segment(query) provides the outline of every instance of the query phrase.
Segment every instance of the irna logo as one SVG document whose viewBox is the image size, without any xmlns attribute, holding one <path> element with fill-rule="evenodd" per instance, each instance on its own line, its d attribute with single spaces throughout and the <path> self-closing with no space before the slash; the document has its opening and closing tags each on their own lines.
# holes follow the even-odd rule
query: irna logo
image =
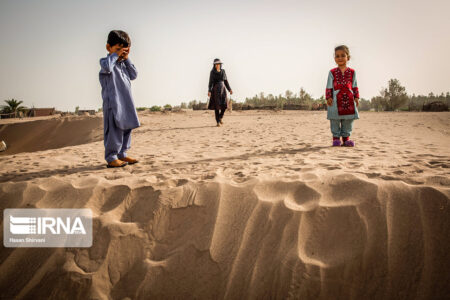
<svg viewBox="0 0 450 300">
<path fill-rule="evenodd" d="M 80 218 L 78 217 L 72 218 L 68 217 L 64 218 L 58 217 L 13 217 L 11 214 L 10 219 L 10 232 L 13 234 L 45 234 L 49 233 L 54 234 L 86 234 L 86 231 Z"/>
<path fill-rule="evenodd" d="M 92 225 L 93 219 L 91 210 L 86 208 L 76 209 L 68 209 L 62 208 L 54 209 L 40 208 L 14 209 L 8 208 L 3 210 L 3 243 L 5 247 L 92 247 Z"/>
</svg>

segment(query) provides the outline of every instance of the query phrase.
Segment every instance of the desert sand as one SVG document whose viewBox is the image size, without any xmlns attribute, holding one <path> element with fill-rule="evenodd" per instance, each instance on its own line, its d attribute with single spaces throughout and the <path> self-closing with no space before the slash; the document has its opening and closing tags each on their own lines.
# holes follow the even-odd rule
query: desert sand
<svg viewBox="0 0 450 300">
<path fill-rule="evenodd" d="M 331 135 L 325 112 L 308 112 L 234 111 L 225 115 L 224 127 L 216 128 L 212 111 L 161 114 L 141 113 L 142 126 L 134 131 L 130 156 L 140 159 L 138 164 L 118 169 L 105 169 L 101 117 L 70 117 L 0 123 L 0 139 L 6 140 L 10 149 L 0 154 L 0 208 L 91 208 L 94 216 L 94 242 L 91 248 L 2 248 L 0 252 L 0 298 L 49 299 L 450 299 L 450 113 L 388 113 L 362 112 L 354 127 L 355 148 L 331 147 Z"/>
</svg>

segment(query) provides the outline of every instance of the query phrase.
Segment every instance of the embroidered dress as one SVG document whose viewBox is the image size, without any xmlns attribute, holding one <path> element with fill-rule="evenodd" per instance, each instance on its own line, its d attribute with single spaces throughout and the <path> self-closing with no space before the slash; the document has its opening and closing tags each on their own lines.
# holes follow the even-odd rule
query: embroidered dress
<svg viewBox="0 0 450 300">
<path fill-rule="evenodd" d="M 359 119 L 359 113 L 354 99 L 359 98 L 359 94 L 355 72 L 352 68 L 348 68 L 343 72 L 338 68 L 333 68 L 329 73 L 326 89 L 326 99 L 332 98 L 333 102 L 331 106 L 328 106 L 327 113 L 327 120 Z"/>
</svg>

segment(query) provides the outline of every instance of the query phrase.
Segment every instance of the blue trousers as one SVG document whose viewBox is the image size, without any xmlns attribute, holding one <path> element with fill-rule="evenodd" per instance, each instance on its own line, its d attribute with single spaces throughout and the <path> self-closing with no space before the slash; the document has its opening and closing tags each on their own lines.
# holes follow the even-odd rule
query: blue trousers
<svg viewBox="0 0 450 300">
<path fill-rule="evenodd" d="M 126 151 L 130 148 L 131 144 L 131 129 L 127 130 L 123 130 L 117 127 L 115 121 L 113 113 L 109 110 L 103 111 L 104 119 L 104 136 L 105 156 L 105 160 L 109 163 L 117 159 L 126 157 Z"/>
<path fill-rule="evenodd" d="M 353 127 L 353 119 L 332 119 L 331 118 L 330 123 L 331 130 L 333 137 L 349 137 L 351 134 Z"/>
</svg>

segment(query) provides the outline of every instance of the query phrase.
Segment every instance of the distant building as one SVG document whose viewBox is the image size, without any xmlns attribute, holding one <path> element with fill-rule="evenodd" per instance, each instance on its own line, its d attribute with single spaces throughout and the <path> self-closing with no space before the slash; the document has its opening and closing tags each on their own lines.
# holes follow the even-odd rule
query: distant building
<svg viewBox="0 0 450 300">
<path fill-rule="evenodd" d="M 31 117 L 47 116 L 56 114 L 55 113 L 55 108 L 30 108 L 28 112 L 28 116 Z"/>
<path fill-rule="evenodd" d="M 0 114 L 0 119 L 13 118 L 15 118 L 16 114 L 14 113 L 2 113 L 4 114 Z"/>
<path fill-rule="evenodd" d="M 449 110 L 447 105 L 444 103 L 440 101 L 437 101 L 426 104 L 423 104 L 423 106 L 422 110 L 425 111 L 439 112 L 443 111 L 447 111 Z"/>
<path fill-rule="evenodd" d="M 95 115 L 96 113 L 96 111 L 94 110 L 78 110 L 78 115 L 84 115 L 88 114 L 91 115 Z"/>
<path fill-rule="evenodd" d="M 307 105 L 297 104 L 286 104 L 284 105 L 283 106 L 283 110 L 309 110 L 309 107 Z"/>
<path fill-rule="evenodd" d="M 313 103 L 311 109 L 312 110 L 326 110 L 327 108 L 326 104 L 322 103 Z"/>
</svg>

